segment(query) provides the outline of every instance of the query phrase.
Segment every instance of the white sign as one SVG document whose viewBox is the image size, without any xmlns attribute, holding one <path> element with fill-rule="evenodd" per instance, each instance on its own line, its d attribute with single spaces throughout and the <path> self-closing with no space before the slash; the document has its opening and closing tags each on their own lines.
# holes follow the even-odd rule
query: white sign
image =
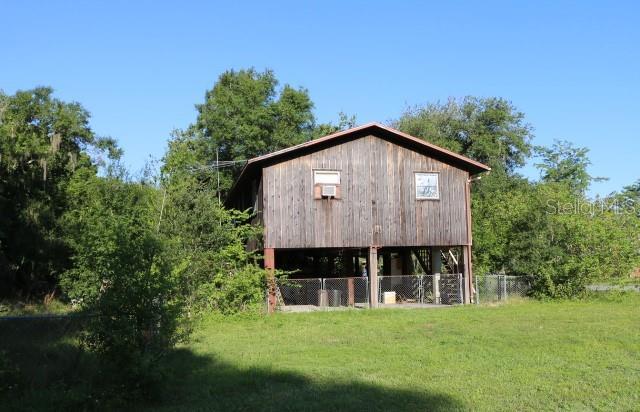
<svg viewBox="0 0 640 412">
<path fill-rule="evenodd" d="M 415 173 L 416 195 L 416 199 L 439 199 L 438 173 Z"/>
</svg>

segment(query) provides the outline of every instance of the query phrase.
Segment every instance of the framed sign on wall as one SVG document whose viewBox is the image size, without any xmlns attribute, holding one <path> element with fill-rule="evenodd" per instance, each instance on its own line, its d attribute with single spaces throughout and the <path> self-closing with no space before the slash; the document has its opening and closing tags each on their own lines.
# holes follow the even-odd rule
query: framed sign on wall
<svg viewBox="0 0 640 412">
<path fill-rule="evenodd" d="M 432 172 L 429 173 L 425 172 L 416 172 L 415 177 L 416 199 L 427 200 L 435 200 L 439 199 L 439 174 Z"/>
</svg>

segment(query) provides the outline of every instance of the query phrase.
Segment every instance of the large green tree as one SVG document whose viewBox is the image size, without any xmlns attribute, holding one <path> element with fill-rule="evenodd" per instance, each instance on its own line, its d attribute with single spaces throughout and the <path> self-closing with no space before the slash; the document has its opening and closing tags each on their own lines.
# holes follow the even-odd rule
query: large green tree
<svg viewBox="0 0 640 412">
<path fill-rule="evenodd" d="M 211 90 L 206 91 L 204 103 L 197 105 L 198 115 L 196 123 L 192 126 L 193 134 L 200 138 L 193 143 L 198 145 L 198 157 L 201 162 L 210 164 L 218 158 L 225 161 L 237 160 L 241 161 L 300 143 L 311 138 L 315 123 L 313 112 L 313 104 L 306 89 L 294 88 L 286 84 L 282 88 L 278 88 L 278 81 L 271 69 L 260 72 L 253 69 L 246 70 L 230 70 L 223 73 Z M 223 173 L 223 188 L 227 189 L 237 173 Z"/>
<path fill-rule="evenodd" d="M 66 188 L 71 177 L 80 170 L 89 169 L 94 175 L 103 156 L 116 157 L 120 154 L 112 139 L 98 138 L 89 126 L 89 113 L 78 103 L 64 102 L 52 96 L 52 88 L 41 87 L 31 90 L 19 91 L 13 95 L 0 94 L 0 217 L 0 293 L 28 297 L 32 294 L 50 291 L 59 275 L 69 265 L 69 251 L 59 235 L 58 220 L 67 207 Z"/>
</svg>

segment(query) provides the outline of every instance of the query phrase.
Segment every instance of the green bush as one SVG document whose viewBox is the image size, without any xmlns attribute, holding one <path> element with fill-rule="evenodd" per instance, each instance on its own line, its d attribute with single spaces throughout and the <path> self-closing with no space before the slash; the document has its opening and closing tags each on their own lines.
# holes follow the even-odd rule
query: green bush
<svg viewBox="0 0 640 412">
<path fill-rule="evenodd" d="M 164 239 L 158 235 L 154 223 L 154 203 L 158 194 L 155 188 L 136 183 L 130 183 L 119 177 L 94 178 L 79 178 L 70 185 L 70 197 L 74 205 L 64 217 L 65 230 L 74 253 L 73 268 L 63 275 L 62 284 L 67 294 L 81 304 L 93 316 L 81 340 L 86 348 L 99 355 L 108 376 L 112 376 L 125 383 L 128 390 L 137 395 L 149 392 L 160 379 L 157 360 L 188 334 L 188 325 L 179 277 L 171 265 Z"/>
</svg>

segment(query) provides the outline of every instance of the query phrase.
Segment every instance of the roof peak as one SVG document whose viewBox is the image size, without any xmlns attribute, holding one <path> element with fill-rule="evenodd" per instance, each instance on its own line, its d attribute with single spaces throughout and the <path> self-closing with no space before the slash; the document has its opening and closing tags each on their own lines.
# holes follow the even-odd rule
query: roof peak
<svg viewBox="0 0 640 412">
<path fill-rule="evenodd" d="M 248 164 L 254 163 L 277 157 L 284 154 L 298 151 L 308 147 L 319 146 L 323 143 L 344 136 L 349 136 L 370 128 L 377 128 L 387 133 L 403 138 L 410 142 L 439 153 L 446 157 L 450 157 L 473 166 L 478 169 L 476 173 L 492 170 L 490 167 L 472 159 L 452 151 L 433 144 L 423 139 L 408 134 L 391 127 L 378 122 L 370 122 L 365 124 L 353 127 L 349 129 L 338 131 L 328 135 L 293 146 L 263 155 L 249 159 Z"/>
<path fill-rule="evenodd" d="M 371 122 L 345 130 L 342 130 L 322 137 L 260 156 L 249 159 L 242 170 L 240 175 L 231 190 L 230 197 L 234 193 L 242 181 L 256 169 L 291 158 L 323 149 L 350 139 L 355 139 L 366 136 L 367 130 L 376 130 L 380 133 L 377 137 L 384 138 L 397 144 L 403 145 L 419 152 L 427 152 L 428 155 L 466 171 L 473 175 L 491 170 L 490 167 L 472 159 L 405 133 L 377 122 Z"/>
</svg>

